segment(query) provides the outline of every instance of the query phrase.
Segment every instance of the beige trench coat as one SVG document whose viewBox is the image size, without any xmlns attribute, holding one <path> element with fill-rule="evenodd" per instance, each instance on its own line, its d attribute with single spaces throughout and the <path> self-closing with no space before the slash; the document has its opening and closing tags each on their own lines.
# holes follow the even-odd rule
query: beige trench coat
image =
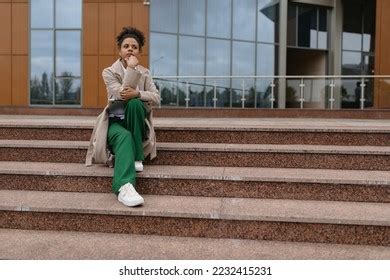
<svg viewBox="0 0 390 280">
<path fill-rule="evenodd" d="M 156 155 L 156 138 L 152 120 L 152 106 L 160 104 L 160 95 L 150 75 L 149 70 L 139 65 L 135 70 L 130 69 L 124 72 L 119 59 L 111 65 L 113 66 L 104 69 L 102 74 L 107 90 L 108 100 L 113 98 L 120 99 L 120 93 L 124 87 L 131 87 L 136 88 L 137 86 L 140 93 L 140 98 L 145 104 L 148 109 L 147 117 L 145 120 L 147 131 L 146 139 L 143 144 L 145 157 L 149 155 L 152 160 Z M 101 114 L 97 118 L 91 137 L 86 159 L 86 166 L 91 166 L 93 163 L 98 164 L 107 164 L 109 159 L 110 155 L 107 143 L 107 136 L 109 120 L 108 111 L 107 112 L 108 106 L 106 106 Z"/>
</svg>

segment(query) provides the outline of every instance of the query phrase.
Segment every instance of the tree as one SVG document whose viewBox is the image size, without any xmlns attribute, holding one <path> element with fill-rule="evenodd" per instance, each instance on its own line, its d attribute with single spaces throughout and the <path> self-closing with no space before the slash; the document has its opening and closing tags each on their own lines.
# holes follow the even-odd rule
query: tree
<svg viewBox="0 0 390 280">
<path fill-rule="evenodd" d="M 73 81 L 74 80 L 65 78 L 66 79 L 60 79 L 61 90 L 61 94 L 62 94 L 64 100 L 69 100 L 70 98 L 69 94 L 70 95 L 73 83 Z M 64 77 L 70 77 L 71 75 L 71 73 L 67 72 L 63 72 L 62 75 Z"/>
</svg>

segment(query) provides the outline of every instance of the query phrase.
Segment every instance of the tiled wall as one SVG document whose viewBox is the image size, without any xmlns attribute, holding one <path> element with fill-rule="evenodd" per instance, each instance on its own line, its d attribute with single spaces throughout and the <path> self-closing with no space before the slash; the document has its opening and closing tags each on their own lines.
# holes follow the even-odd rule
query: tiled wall
<svg viewBox="0 0 390 280">
<path fill-rule="evenodd" d="M 0 0 L 0 34 L 1 38 L 0 43 L 0 106 L 26 106 L 28 103 L 28 44 L 28 0 L 21 1 L 9 0 L 8 1 Z"/>
<path fill-rule="evenodd" d="M 106 67 L 111 65 L 118 57 L 118 53 L 115 39 L 117 35 L 121 30 L 123 26 L 133 26 L 143 31 L 146 37 L 146 44 L 143 48 L 142 57 L 140 63 L 147 68 L 149 56 L 148 52 L 149 48 L 148 42 L 149 26 L 149 7 L 144 5 L 142 0 L 115 1 L 103 0 L 85 0 L 83 6 L 83 33 L 84 37 L 83 42 L 83 92 L 84 96 L 83 103 L 83 107 L 90 108 L 105 107 L 107 98 L 106 91 L 101 75 L 102 70 Z"/>
</svg>

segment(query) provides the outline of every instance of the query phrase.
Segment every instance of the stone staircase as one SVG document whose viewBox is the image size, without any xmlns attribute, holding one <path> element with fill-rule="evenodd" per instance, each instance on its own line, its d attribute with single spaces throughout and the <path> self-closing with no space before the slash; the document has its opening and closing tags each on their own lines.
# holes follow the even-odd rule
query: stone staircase
<svg viewBox="0 0 390 280">
<path fill-rule="evenodd" d="M 0 240 L 8 240 L 0 245 L 0 258 L 71 258 L 122 258 L 235 259 L 390 259 L 390 120 L 294 119 L 155 118 L 155 123 L 158 142 L 158 158 L 152 161 L 146 161 L 145 171 L 138 174 L 137 188 L 145 199 L 145 206 L 130 209 L 119 203 L 111 192 L 112 169 L 102 166 L 85 167 L 83 163 L 94 121 L 94 117 L 0 116 Z"/>
</svg>

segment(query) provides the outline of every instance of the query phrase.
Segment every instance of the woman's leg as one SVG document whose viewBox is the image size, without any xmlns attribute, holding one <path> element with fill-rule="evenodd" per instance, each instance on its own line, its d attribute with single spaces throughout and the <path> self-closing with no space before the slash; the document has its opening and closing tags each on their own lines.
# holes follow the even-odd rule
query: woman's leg
<svg viewBox="0 0 390 280">
<path fill-rule="evenodd" d="M 135 150 L 135 161 L 144 161 L 143 141 L 145 136 L 145 123 L 146 111 L 144 105 L 142 101 L 138 99 L 132 99 L 127 102 L 125 110 L 125 120 L 124 118 L 125 127 L 130 131 L 132 135 L 134 140 Z"/>
<path fill-rule="evenodd" d="M 123 127 L 123 121 L 110 120 L 108 131 L 108 143 L 112 151 L 115 155 L 114 173 L 112 187 L 114 193 L 118 193 L 121 186 L 129 182 L 135 186 L 136 180 L 136 173 L 134 164 L 135 160 L 135 142 L 131 133 L 127 129 Z"/>
</svg>

